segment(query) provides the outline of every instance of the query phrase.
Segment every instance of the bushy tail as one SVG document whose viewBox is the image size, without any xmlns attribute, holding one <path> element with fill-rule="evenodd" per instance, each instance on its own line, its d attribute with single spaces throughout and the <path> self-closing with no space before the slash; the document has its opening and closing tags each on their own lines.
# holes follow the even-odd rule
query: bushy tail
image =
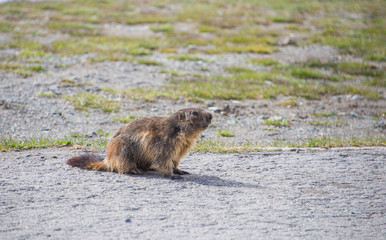
<svg viewBox="0 0 386 240">
<path fill-rule="evenodd" d="M 83 155 L 75 156 L 67 160 L 67 164 L 74 167 L 78 167 L 84 169 L 102 171 L 107 171 L 107 166 L 104 164 L 103 159 L 101 156 L 94 154 L 81 154 Z"/>
</svg>

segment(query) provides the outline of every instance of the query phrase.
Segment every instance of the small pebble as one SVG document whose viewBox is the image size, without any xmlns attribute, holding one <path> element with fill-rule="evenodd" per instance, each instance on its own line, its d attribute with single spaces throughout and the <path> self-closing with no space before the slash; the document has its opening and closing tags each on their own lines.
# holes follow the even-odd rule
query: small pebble
<svg viewBox="0 0 386 240">
<path fill-rule="evenodd" d="M 127 223 L 131 223 L 131 219 L 129 218 L 128 218 L 124 221 Z"/>
<path fill-rule="evenodd" d="M 221 109 L 217 107 L 210 107 L 207 109 L 211 112 L 215 112 L 216 113 L 221 112 Z"/>
</svg>

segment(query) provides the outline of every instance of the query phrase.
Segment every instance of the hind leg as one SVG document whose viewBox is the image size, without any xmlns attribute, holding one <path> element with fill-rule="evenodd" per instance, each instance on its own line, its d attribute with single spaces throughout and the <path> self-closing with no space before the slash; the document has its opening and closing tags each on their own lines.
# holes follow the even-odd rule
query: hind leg
<svg viewBox="0 0 386 240">
<path fill-rule="evenodd" d="M 119 156 L 111 156 L 111 154 L 109 159 L 108 157 L 105 161 L 107 162 L 106 166 L 107 164 L 109 171 L 116 172 L 120 174 L 126 174 L 126 173 L 138 175 L 142 175 L 143 173 L 143 171 L 137 168 L 137 167 L 136 163 L 127 161 L 123 157 Z"/>
</svg>

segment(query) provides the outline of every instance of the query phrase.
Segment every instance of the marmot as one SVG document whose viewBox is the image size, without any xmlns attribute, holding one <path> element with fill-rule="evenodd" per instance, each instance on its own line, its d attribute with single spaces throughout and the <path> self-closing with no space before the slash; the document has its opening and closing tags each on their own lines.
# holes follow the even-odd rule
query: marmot
<svg viewBox="0 0 386 240">
<path fill-rule="evenodd" d="M 147 170 L 155 170 L 167 177 L 171 177 L 175 174 L 181 175 L 190 173 L 180 170 L 178 167 L 181 160 L 193 146 L 200 136 L 201 132 L 207 129 L 212 119 L 212 114 L 204 110 L 197 108 L 189 108 L 183 109 L 175 113 L 168 118 L 153 117 L 136 119 L 119 129 L 114 135 L 108 144 L 106 157 L 103 161 L 99 155 L 85 154 L 68 159 L 67 163 L 72 166 L 90 170 L 111 171 L 119 173 L 142 174 Z"/>
</svg>

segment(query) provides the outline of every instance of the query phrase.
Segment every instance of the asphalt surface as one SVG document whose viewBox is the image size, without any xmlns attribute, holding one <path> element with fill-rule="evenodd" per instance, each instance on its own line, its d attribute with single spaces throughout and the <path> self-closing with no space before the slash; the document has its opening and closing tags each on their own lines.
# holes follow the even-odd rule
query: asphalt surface
<svg viewBox="0 0 386 240">
<path fill-rule="evenodd" d="M 143 176 L 122 175 L 114 173 L 87 171 L 65 165 L 65 159 L 80 152 L 67 148 L 56 148 L 21 151 L 0 152 L 0 239 L 386 239 L 386 174 L 385 165 L 386 147 L 377 148 L 336 149 L 309 151 L 264 152 L 243 154 L 215 154 L 193 153 L 182 160 L 181 168 L 192 173 L 181 180 L 172 180 L 164 178 L 155 172 L 148 172 Z"/>
</svg>

